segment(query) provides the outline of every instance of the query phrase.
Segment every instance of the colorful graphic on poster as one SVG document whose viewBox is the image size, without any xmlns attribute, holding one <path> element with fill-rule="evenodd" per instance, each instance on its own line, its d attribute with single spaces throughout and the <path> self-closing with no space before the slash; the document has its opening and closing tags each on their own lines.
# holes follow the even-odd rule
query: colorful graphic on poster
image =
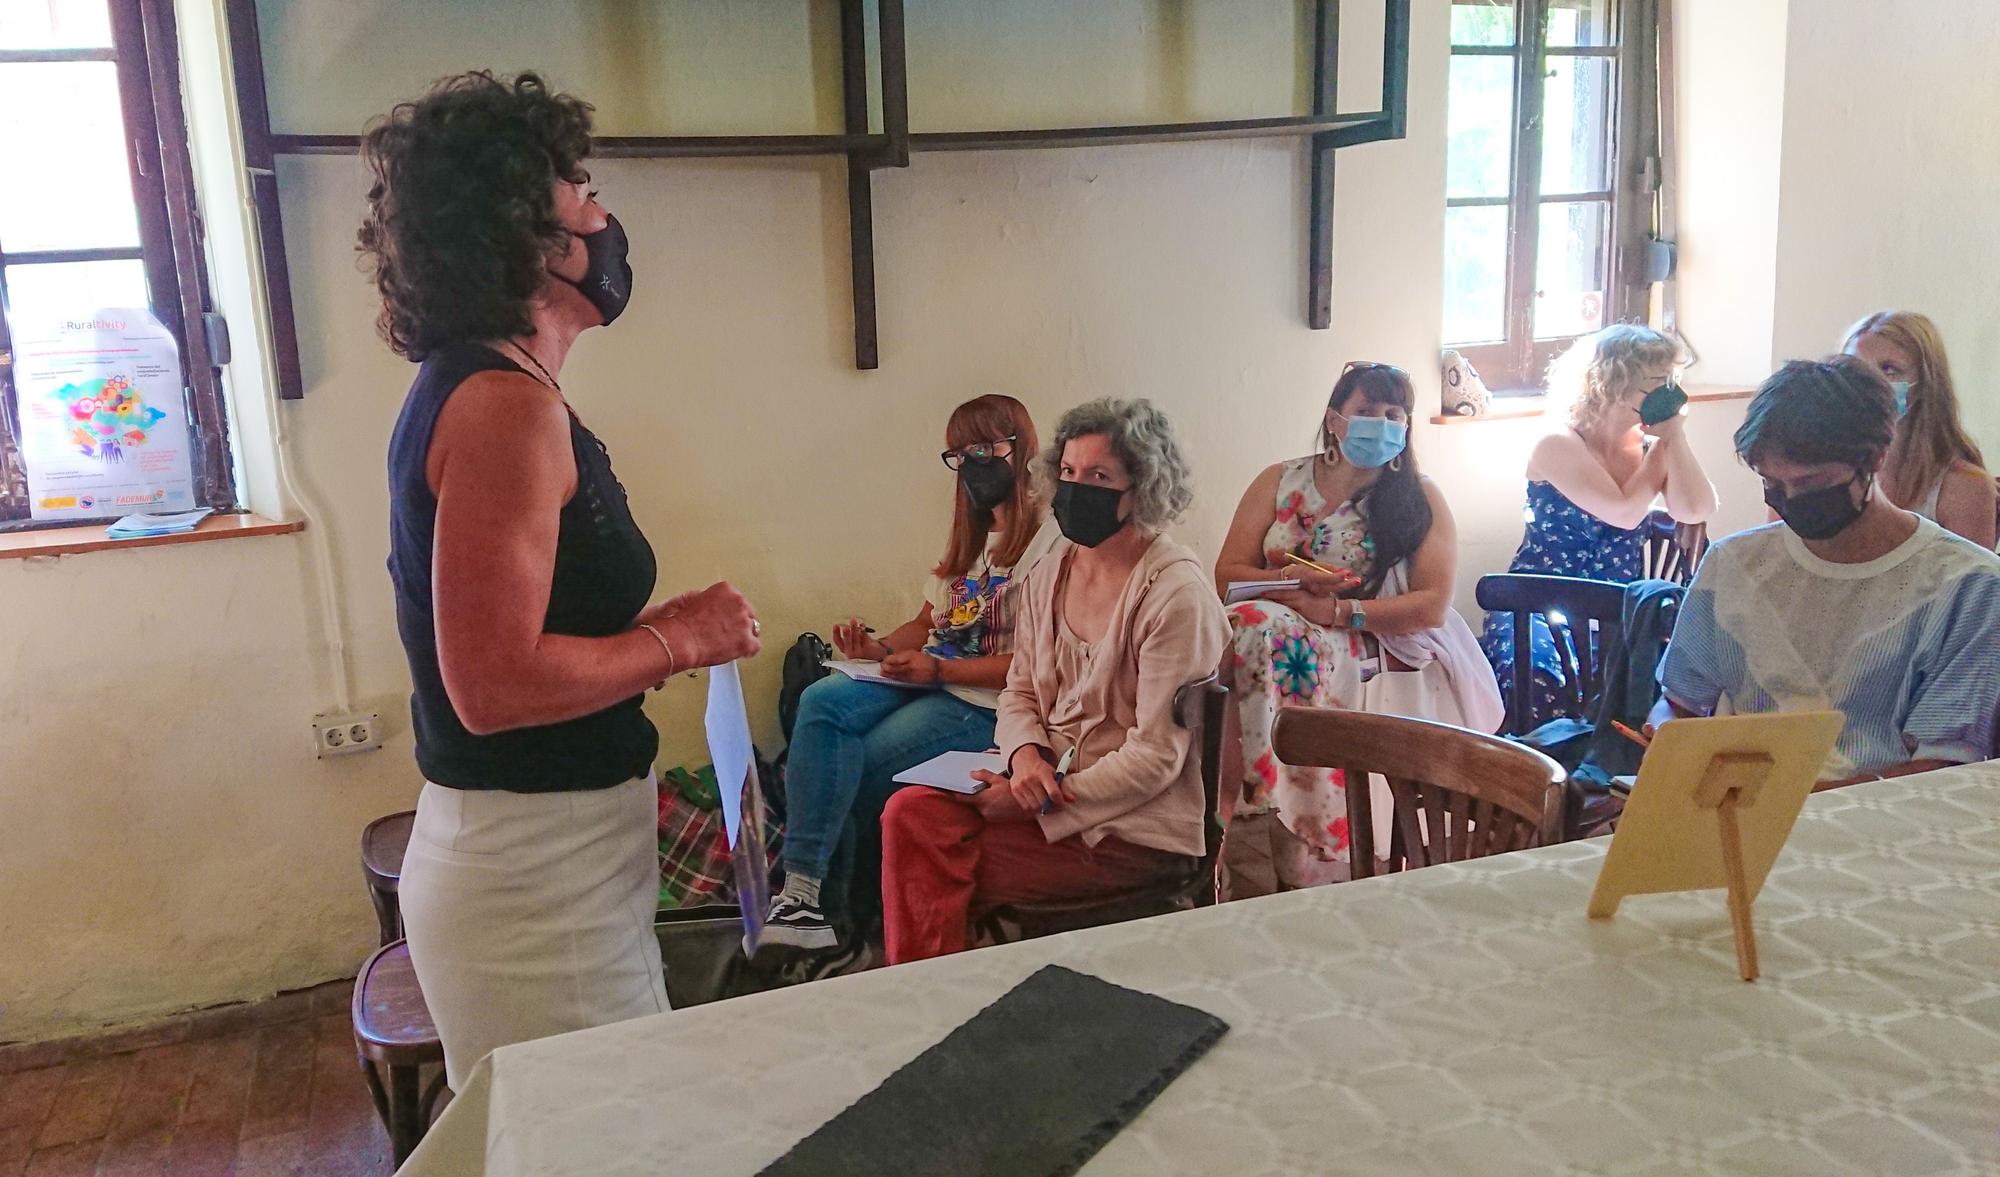
<svg viewBox="0 0 2000 1177">
<path fill-rule="evenodd" d="M 191 470 L 190 441 L 178 349 L 172 336 L 146 309 L 106 308 L 74 318 L 22 324 L 16 336 L 16 387 L 21 430 L 20 445 L 34 519 L 100 519 L 141 510 L 164 513 L 196 507 Z"/>
</svg>

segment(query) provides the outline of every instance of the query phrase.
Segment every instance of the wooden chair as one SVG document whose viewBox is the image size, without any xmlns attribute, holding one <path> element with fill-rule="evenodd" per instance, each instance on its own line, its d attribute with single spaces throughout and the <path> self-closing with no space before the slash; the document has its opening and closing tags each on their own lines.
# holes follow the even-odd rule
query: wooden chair
<svg viewBox="0 0 2000 1177">
<path fill-rule="evenodd" d="M 1586 717 L 1594 711 L 1602 686 L 1603 654 L 1621 640 L 1625 586 L 1607 581 L 1541 575 L 1508 573 L 1483 576 L 1476 585 L 1476 601 L 1483 610 L 1511 613 L 1514 624 L 1511 679 L 1505 692 L 1507 713 L 1502 733 L 1519 736 L 1530 730 L 1534 692 L 1534 678 L 1530 637 L 1531 616 L 1540 615 L 1550 628 L 1564 679 L 1556 698 L 1558 713 Z"/>
<path fill-rule="evenodd" d="M 1434 722 L 1346 710 L 1288 707 L 1281 709 L 1273 733 L 1273 750 L 1281 764 L 1340 769 L 1345 777 L 1352 878 L 1465 860 L 1559 841 L 1564 770 L 1544 754 L 1508 740 Z M 1376 856 L 1371 773 L 1385 777 L 1395 805 L 1386 860 Z"/>
<path fill-rule="evenodd" d="M 1030 938 L 1142 918 L 1219 902 L 1223 822 L 1220 781 L 1224 707 L 1229 692 L 1213 674 L 1182 687 L 1175 696 L 1176 721 L 1190 733 L 1199 759 L 1204 798 L 1204 854 L 1199 858 L 1189 858 L 1187 872 L 1175 878 L 1121 894 L 1087 899 L 1001 905 L 974 914 L 975 931 L 999 943 L 1012 938 Z M 1019 937 L 1007 936 L 1008 926 L 1019 929 Z"/>
<path fill-rule="evenodd" d="M 400 1166 L 425 1134 L 438 1097 L 445 1085 L 444 1053 L 416 977 L 405 941 L 397 940 L 376 950 L 362 966 L 356 978 L 351 1010 L 352 1027 L 360 1065 L 391 1141 L 395 1164 Z M 434 1065 L 439 1069 L 420 1097 L 421 1068 Z"/>
<path fill-rule="evenodd" d="M 1705 523 L 1683 524 L 1678 522 L 1664 509 L 1654 509 L 1645 520 L 1646 533 L 1644 541 L 1644 578 L 1669 580 L 1684 585 L 1691 583 L 1698 565 L 1708 546 Z"/>
<path fill-rule="evenodd" d="M 385 946 L 403 937 L 398 892 L 403 862 L 413 827 L 415 814 L 413 810 L 389 815 L 375 820 L 364 829 L 361 840 L 361 859 L 364 876 L 378 920 L 379 943 Z"/>
</svg>

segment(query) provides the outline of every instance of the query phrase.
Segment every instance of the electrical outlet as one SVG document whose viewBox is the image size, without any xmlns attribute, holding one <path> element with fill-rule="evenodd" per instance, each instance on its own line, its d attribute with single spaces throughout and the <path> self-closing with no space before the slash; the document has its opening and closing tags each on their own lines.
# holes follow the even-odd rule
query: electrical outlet
<svg viewBox="0 0 2000 1177">
<path fill-rule="evenodd" d="M 314 717 L 312 725 L 316 756 L 320 758 L 374 750 L 381 747 L 380 716 L 373 713 L 364 714 L 324 715 Z"/>
</svg>

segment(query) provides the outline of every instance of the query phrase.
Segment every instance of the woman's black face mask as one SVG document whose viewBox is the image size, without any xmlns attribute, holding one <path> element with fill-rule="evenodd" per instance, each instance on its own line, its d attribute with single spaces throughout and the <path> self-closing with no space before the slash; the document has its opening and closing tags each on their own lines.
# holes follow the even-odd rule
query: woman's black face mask
<svg viewBox="0 0 2000 1177">
<path fill-rule="evenodd" d="M 1121 530 L 1128 521 L 1118 518 L 1119 505 L 1126 492 L 1112 488 L 1062 480 L 1058 485 L 1051 504 L 1051 511 L 1063 535 L 1074 543 L 1087 548 L 1096 548 Z"/>
<path fill-rule="evenodd" d="M 975 508 L 989 512 L 1008 500 L 1013 490 L 1016 476 L 1011 463 L 1003 458 L 991 457 L 984 459 L 966 458 L 960 468 L 959 477 L 968 501 Z"/>
</svg>

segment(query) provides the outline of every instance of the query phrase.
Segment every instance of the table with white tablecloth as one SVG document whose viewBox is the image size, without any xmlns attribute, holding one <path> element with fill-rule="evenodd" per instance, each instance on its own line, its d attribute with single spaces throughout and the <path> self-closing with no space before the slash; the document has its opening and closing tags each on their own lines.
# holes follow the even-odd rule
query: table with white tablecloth
<svg viewBox="0 0 2000 1177">
<path fill-rule="evenodd" d="M 480 1066 L 403 1171 L 411 1177 L 536 1177 L 754 1173 L 1048 961 L 1210 1011 L 1231 1031 L 1087 1164 L 1086 1174 L 1690 1174 L 2000 1173 L 2000 766 L 1982 764 L 1834 791 L 1812 797 L 1754 908 L 1763 977 L 1741 983 L 1722 892 L 1633 897 L 1611 921 L 1583 914 L 1607 842 L 1575 843 L 1253 900 L 839 978 L 501 1049 Z"/>
</svg>

